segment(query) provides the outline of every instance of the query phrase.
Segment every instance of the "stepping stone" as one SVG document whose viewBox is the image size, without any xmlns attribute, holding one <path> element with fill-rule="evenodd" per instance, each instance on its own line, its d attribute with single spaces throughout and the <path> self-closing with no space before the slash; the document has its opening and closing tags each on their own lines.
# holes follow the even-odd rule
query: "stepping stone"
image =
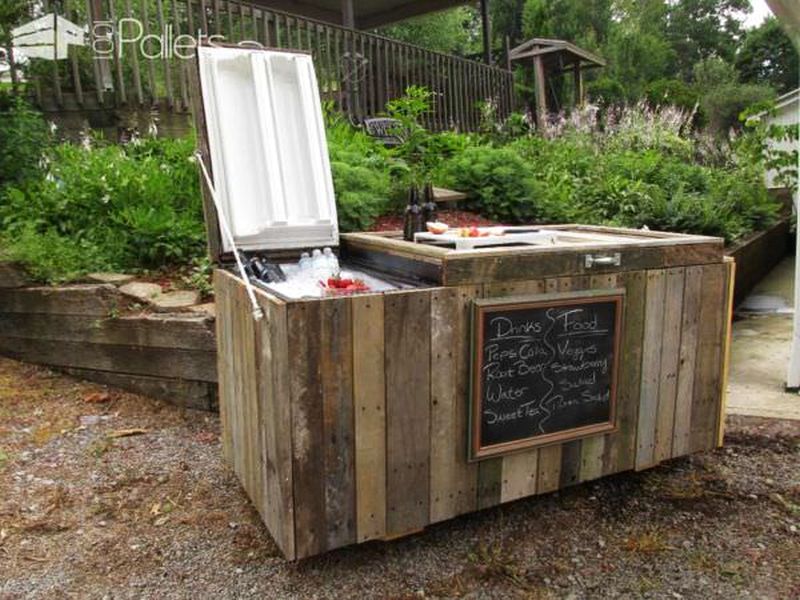
<svg viewBox="0 0 800 600">
<path fill-rule="evenodd" d="M 212 317 L 216 317 L 215 303 L 213 302 L 193 306 L 189 308 L 190 311 L 203 314 Z"/>
<path fill-rule="evenodd" d="M 123 285 L 119 289 L 119 291 L 124 294 L 146 303 L 152 304 L 154 298 L 162 295 L 162 290 L 160 285 L 152 283 L 134 281 Z"/>
<path fill-rule="evenodd" d="M 151 299 L 150 302 L 157 311 L 168 311 L 178 309 L 187 309 L 199 303 L 200 299 L 200 292 L 192 290 L 188 291 L 176 291 L 160 294 Z"/>
<path fill-rule="evenodd" d="M 120 286 L 130 282 L 134 280 L 134 276 L 120 273 L 91 273 L 87 275 L 87 279 L 93 282 L 103 283 L 107 283 Z"/>
</svg>

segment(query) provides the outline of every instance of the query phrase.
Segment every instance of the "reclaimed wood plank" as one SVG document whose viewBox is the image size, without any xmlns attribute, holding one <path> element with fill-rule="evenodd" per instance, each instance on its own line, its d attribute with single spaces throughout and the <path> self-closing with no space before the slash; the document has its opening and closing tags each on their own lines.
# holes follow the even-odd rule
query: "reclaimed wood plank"
<svg viewBox="0 0 800 600">
<path fill-rule="evenodd" d="M 293 462 L 293 496 L 295 504 L 295 551 L 297 559 L 324 552 L 327 548 L 327 527 L 325 521 L 325 455 L 323 443 L 323 393 L 320 372 L 323 350 L 320 343 L 321 315 L 321 302 L 302 302 L 287 305 L 289 361 L 289 384 L 291 401 Z"/>
<path fill-rule="evenodd" d="M 429 513 L 430 421 L 430 332 L 431 300 L 429 291 L 389 293 L 384 297 L 385 315 L 385 339 L 392 342 L 386 346 L 387 481 L 387 536 L 394 536 L 418 530 L 426 525 Z"/>
<path fill-rule="evenodd" d="M 635 469 L 640 470 L 654 465 L 655 438 L 659 401 L 659 391 L 663 335 L 666 282 L 665 272 L 661 270 L 650 270 L 647 275 L 644 321 L 644 332 L 641 355 L 642 361 L 639 397 L 638 420 L 636 431 L 636 450 Z"/>
<path fill-rule="evenodd" d="M 106 317 L 127 307 L 131 303 L 111 284 L 81 284 L 68 286 L 52 287 L 45 286 L 0 290 L 0 313 L 17 313 L 65 315 L 81 315 Z"/>
<path fill-rule="evenodd" d="M 355 457 L 357 538 L 359 542 L 385 537 L 386 531 L 386 398 L 384 363 L 385 359 L 384 320 L 384 301 L 382 296 L 353 297 L 352 306 L 353 318 L 353 371 L 355 414 Z"/>
<path fill-rule="evenodd" d="M 329 550 L 356 542 L 356 522 L 355 451 L 353 391 L 353 343 L 351 307 L 349 298 L 334 298 L 321 301 L 321 325 L 320 340 L 322 351 L 320 371 L 322 383 L 325 498 L 325 514 L 327 545 Z"/>
<path fill-rule="evenodd" d="M 216 381 L 216 352 L 208 351 L 133 346 L 114 344 L 89 344 L 82 342 L 59 341 L 2 336 L 0 340 L 0 354 L 31 363 L 65 367 L 83 368 L 131 374 L 172 377 L 179 372 L 184 379 L 212 382 Z"/>
<path fill-rule="evenodd" d="M 672 443 L 674 432 L 674 424 L 680 351 L 683 299 L 685 283 L 685 268 L 673 268 L 666 271 L 666 283 L 659 388 L 659 401 L 656 422 L 654 460 L 655 464 L 672 457 Z"/>
<path fill-rule="evenodd" d="M 245 432 L 244 407 L 241 400 L 243 392 L 243 384 L 240 367 L 242 360 L 242 337 L 241 316 L 243 309 L 238 292 L 238 287 L 234 282 L 229 291 L 231 302 L 231 342 L 230 351 L 233 368 L 232 373 L 232 382 L 230 400 L 230 417 L 232 448 L 232 468 L 241 482 L 245 468 L 244 461 L 245 454 L 243 449 Z"/>
<path fill-rule="evenodd" d="M 695 383 L 692 404 L 690 451 L 695 452 L 715 448 L 717 436 L 717 415 L 721 401 L 720 364 L 722 354 L 724 322 L 722 313 L 727 302 L 726 265 L 721 264 L 709 265 L 704 268 L 699 323 L 697 360 L 695 374 Z"/>
<path fill-rule="evenodd" d="M 736 284 L 736 264 L 733 258 L 727 256 L 725 260 L 727 281 L 727 301 L 724 313 L 723 354 L 721 369 L 721 382 L 722 398 L 717 417 L 717 447 L 723 446 L 728 389 L 728 380 L 731 354 L 732 334 L 732 324 Z"/>
<path fill-rule="evenodd" d="M 503 457 L 482 460 L 478 464 L 477 499 L 477 509 L 483 509 L 495 506 L 501 502 L 502 485 L 503 475 Z"/>
<path fill-rule="evenodd" d="M 688 454 L 690 450 L 691 416 L 692 399 L 694 395 L 695 369 L 698 343 L 698 330 L 700 314 L 701 292 L 703 281 L 703 267 L 697 266 L 686 267 L 684 290 L 683 308 L 681 318 L 681 338 L 679 356 L 672 448 L 672 457 Z"/>
<path fill-rule="evenodd" d="M 620 283 L 626 288 L 626 303 L 618 378 L 617 403 L 617 430 L 607 436 L 604 449 L 603 464 L 603 475 L 634 469 L 636 453 L 636 433 L 641 376 L 642 350 L 644 327 L 646 287 L 646 273 L 642 271 L 622 273 L 618 275 Z"/>
<path fill-rule="evenodd" d="M 467 413 L 471 353 L 470 330 L 470 314 L 472 299 L 480 296 L 481 291 L 479 287 L 447 288 L 433 291 L 431 297 L 431 416 L 430 437 L 431 441 L 430 492 L 430 522 L 438 522 L 474 510 L 476 506 L 476 497 L 478 466 L 467 461 L 468 418 Z"/>
<path fill-rule="evenodd" d="M 603 466 L 603 454 L 608 434 L 603 434 L 582 439 L 581 452 L 581 463 L 579 477 L 581 482 L 596 479 L 602 476 Z M 616 289 L 619 284 L 617 274 L 608 274 L 591 276 L 589 280 L 589 287 L 592 289 Z"/>
<path fill-rule="evenodd" d="M 509 455 L 503 458 L 502 471 L 501 502 L 507 502 L 537 494 L 539 449 L 531 449 L 526 451 Z"/>
<path fill-rule="evenodd" d="M 292 560 L 294 556 L 294 511 L 292 491 L 292 433 L 291 404 L 286 400 L 289 396 L 287 308 L 285 304 L 273 298 L 269 298 L 262 294 L 256 294 L 259 304 L 264 312 L 264 317 L 258 325 L 258 365 L 257 369 L 259 402 L 261 407 L 258 424 L 262 432 L 261 454 L 264 462 L 263 513 L 264 521 L 276 543 L 287 559 Z"/>
<path fill-rule="evenodd" d="M 200 382 L 181 379 L 128 374 L 69 367 L 62 367 L 57 370 L 76 378 L 94 382 L 149 397 L 161 400 L 178 407 L 206 411 L 217 411 L 217 385 L 209 382 Z"/>
<path fill-rule="evenodd" d="M 481 249 L 469 253 L 463 252 L 445 257 L 443 269 L 443 280 L 446 285 L 462 285 L 496 281 L 526 280 L 562 276 L 591 275 L 616 272 L 631 272 L 649 269 L 660 269 L 684 264 L 688 255 L 692 257 L 691 264 L 718 264 L 722 258 L 722 245 L 716 240 L 693 244 L 680 239 L 659 240 L 630 241 L 626 244 L 614 243 L 593 243 L 589 246 L 541 248 L 519 248 L 515 254 L 507 254 L 496 249 Z M 620 253 L 620 266 L 599 266 L 587 267 L 584 262 L 586 253 L 608 255 Z"/>
<path fill-rule="evenodd" d="M 27 272 L 25 266 L 21 263 L 10 261 L 0 261 L 0 294 L 3 290 L 17 288 L 33 285 L 34 281 Z"/>
<path fill-rule="evenodd" d="M 235 366 L 241 379 L 242 393 L 240 400 L 243 414 L 242 430 L 244 441 L 244 471 L 242 479 L 253 503 L 264 519 L 266 515 L 264 493 L 266 483 L 262 455 L 263 440 L 262 415 L 262 408 L 259 401 L 257 362 L 260 353 L 261 339 L 257 336 L 255 322 L 250 309 L 250 303 L 244 285 L 240 283 L 236 289 L 239 299 L 239 318 L 241 330 L 241 364 Z"/>
<path fill-rule="evenodd" d="M 562 443 L 550 446 L 546 446 L 539 449 L 537 481 L 537 493 L 540 494 L 551 492 L 559 489 L 560 483 L 562 455 Z"/>
<path fill-rule="evenodd" d="M 217 345 L 217 365 L 219 377 L 218 381 L 221 439 L 224 459 L 231 466 L 233 459 L 231 413 L 231 405 L 233 401 L 232 386 L 232 379 L 233 370 L 231 341 L 232 343 L 231 322 L 233 311 L 229 289 L 231 285 L 232 276 L 224 271 L 215 269 L 214 276 L 214 285 L 217 316 L 215 321 Z"/>
<path fill-rule="evenodd" d="M 574 440 L 562 444 L 561 453 L 561 460 L 559 476 L 559 488 L 565 488 L 579 483 L 580 477 L 582 446 L 582 440 Z"/>
<path fill-rule="evenodd" d="M 197 315 L 133 315 L 115 318 L 78 315 L 55 315 L 44 313 L 0 313 L 0 337 L 10 336 L 19 338 L 129 346 L 188 349 L 216 352 L 216 344 L 212 320 Z"/>
</svg>

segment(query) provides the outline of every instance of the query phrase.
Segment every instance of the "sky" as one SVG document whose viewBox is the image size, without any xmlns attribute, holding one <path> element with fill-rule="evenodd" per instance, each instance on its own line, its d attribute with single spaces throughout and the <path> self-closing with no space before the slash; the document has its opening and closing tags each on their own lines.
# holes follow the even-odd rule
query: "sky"
<svg viewBox="0 0 800 600">
<path fill-rule="evenodd" d="M 744 21 L 745 27 L 755 27 L 762 23 L 765 18 L 773 14 L 767 5 L 765 0 L 750 0 L 751 5 L 753 10 L 746 18 Z"/>
</svg>

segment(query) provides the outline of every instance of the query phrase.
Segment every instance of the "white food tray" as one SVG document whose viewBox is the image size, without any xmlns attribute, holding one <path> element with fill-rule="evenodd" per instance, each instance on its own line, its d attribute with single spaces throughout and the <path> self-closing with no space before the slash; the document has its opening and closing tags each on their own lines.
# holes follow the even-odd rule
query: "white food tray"
<svg viewBox="0 0 800 600">
<path fill-rule="evenodd" d="M 510 232 L 503 235 L 492 235 L 480 237 L 461 237 L 455 229 L 438 235 L 426 232 L 416 233 L 414 237 L 415 242 L 442 245 L 454 245 L 456 250 L 468 250 L 480 247 L 518 244 L 541 245 L 551 245 L 555 243 L 556 237 L 555 232 L 542 231 L 519 233 Z"/>
</svg>

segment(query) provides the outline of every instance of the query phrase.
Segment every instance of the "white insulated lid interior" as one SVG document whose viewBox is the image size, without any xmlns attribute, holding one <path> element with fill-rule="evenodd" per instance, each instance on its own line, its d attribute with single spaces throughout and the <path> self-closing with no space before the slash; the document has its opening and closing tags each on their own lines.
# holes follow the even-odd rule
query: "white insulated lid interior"
<svg viewBox="0 0 800 600">
<path fill-rule="evenodd" d="M 226 47 L 199 47 L 198 54 L 200 79 L 214 186 L 238 248 L 242 250 L 292 249 L 338 245 L 338 227 L 334 192 L 318 86 L 311 56 L 305 54 Z M 223 251 L 231 252 L 227 239 L 223 239 Z"/>
</svg>

